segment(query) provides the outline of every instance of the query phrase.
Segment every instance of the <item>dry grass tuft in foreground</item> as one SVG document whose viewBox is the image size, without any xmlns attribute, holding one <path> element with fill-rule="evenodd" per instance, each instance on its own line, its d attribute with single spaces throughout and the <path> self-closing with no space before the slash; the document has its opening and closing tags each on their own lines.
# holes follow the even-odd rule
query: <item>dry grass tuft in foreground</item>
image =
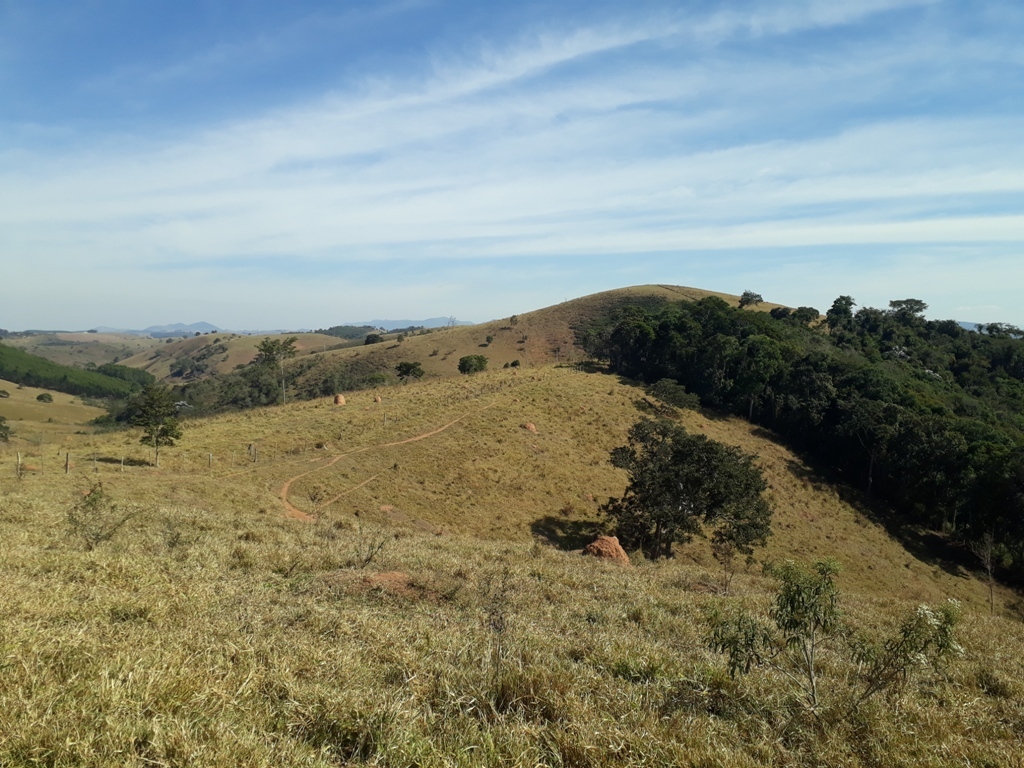
<svg viewBox="0 0 1024 768">
<path fill-rule="evenodd" d="M 6 765 L 553 765 L 1015 765 L 1021 752 L 1024 696 L 1019 684 L 1024 647 L 1017 623 L 974 613 L 965 618 L 960 638 L 965 654 L 938 671 L 926 670 L 907 685 L 871 700 L 849 717 L 832 717 L 849 694 L 858 670 L 842 654 L 820 650 L 821 718 L 815 718 L 781 675 L 768 667 L 743 679 L 730 679 L 725 661 L 706 650 L 713 610 L 740 607 L 764 615 L 773 583 L 761 575 L 738 575 L 728 598 L 692 589 L 710 574 L 681 562 L 646 563 L 627 569 L 545 546 L 415 534 L 394 535 L 367 569 L 351 560 L 353 529 L 324 522 L 311 525 L 266 514 L 210 517 L 191 507 L 153 506 L 139 512 L 115 536 L 88 551 L 64 536 L 60 509 L 10 492 L 0 506 L 0 533 L 5 541 L 0 592 L 4 667 L 0 676 L 0 762 Z M 842 598 L 846 619 L 867 635 L 889 635 L 906 606 L 850 596 Z"/>
</svg>

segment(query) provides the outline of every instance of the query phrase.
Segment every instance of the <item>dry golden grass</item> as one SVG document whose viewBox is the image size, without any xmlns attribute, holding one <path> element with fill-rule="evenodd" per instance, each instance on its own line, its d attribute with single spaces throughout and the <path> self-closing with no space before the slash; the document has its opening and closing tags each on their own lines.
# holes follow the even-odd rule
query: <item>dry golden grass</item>
<svg viewBox="0 0 1024 768">
<path fill-rule="evenodd" d="M 10 398 L 0 398 L 0 415 L 6 418 L 13 434 L 8 448 L 25 451 L 42 450 L 42 446 L 59 445 L 77 431 L 91 431 L 86 422 L 107 413 L 103 408 L 86 405 L 78 397 L 50 390 L 25 387 L 19 389 L 17 384 L 0 379 L 0 390 L 5 390 L 10 394 Z M 43 393 L 49 393 L 54 400 L 50 403 L 39 402 L 36 397 Z"/>
<path fill-rule="evenodd" d="M 629 426 L 641 415 L 635 403 L 642 393 L 612 377 L 551 366 L 524 370 L 509 369 L 348 394 L 345 407 L 323 399 L 185 422 L 185 435 L 178 447 L 162 450 L 160 469 L 150 466 L 153 451 L 139 444 L 137 431 L 65 436 L 61 446 L 72 455 L 72 475 L 66 478 L 56 453 L 50 473 L 25 482 L 66 486 L 77 477 L 109 480 L 128 498 L 161 500 L 168 497 L 200 508 L 220 499 L 239 513 L 261 507 L 274 514 L 285 511 L 279 492 L 289 480 L 288 501 L 301 512 L 329 517 L 352 515 L 403 528 L 461 534 L 500 540 L 527 540 L 536 535 L 579 545 L 601 525 L 598 505 L 622 492 L 626 477 L 607 462 L 610 449 L 624 443 Z M 777 510 L 772 537 L 763 558 L 811 560 L 832 556 L 844 565 L 843 588 L 898 599 L 934 601 L 950 596 L 982 609 L 988 589 L 969 573 L 920 560 L 810 471 L 792 452 L 742 420 L 686 412 L 682 422 L 690 429 L 760 456 Z M 698 540 L 681 551 L 682 557 L 702 566 L 714 567 L 708 549 Z M 0 474 L 13 476 L 11 447 L 0 451 Z M 1009 591 L 1000 593 L 1004 607 L 1016 603 L 1017 597 Z M 253 464 L 248 446 L 254 446 L 258 461 Z M 522 428 L 530 422 L 537 432 Z"/>
<path fill-rule="evenodd" d="M 930 674 L 854 718 L 815 724 L 802 716 L 784 681 L 766 672 L 733 682 L 703 646 L 706 613 L 726 605 L 762 606 L 767 583 L 760 576 L 738 576 L 730 599 L 705 593 L 708 573 L 684 562 L 642 563 L 628 570 L 526 542 L 500 543 L 459 536 L 399 535 L 365 571 L 352 567 L 358 531 L 329 524 L 310 525 L 259 512 L 228 514 L 173 503 L 141 504 L 129 527 L 99 549 L 86 553 L 61 534 L 61 502 L 16 490 L 0 497 L 0 531 L 8 545 L 0 559 L 4 670 L 0 678 L 0 762 L 9 765 L 482 765 L 727 765 L 1017 765 L 1021 747 L 1021 639 L 1010 621 L 972 614 L 962 635 L 967 654 L 942 675 Z M 841 708 L 850 667 L 839 658 L 826 657 L 821 677 L 826 707 Z M 894 619 L 889 606 L 853 596 L 846 611 L 861 626 L 890 629 Z M 368 572 L 406 576 L 367 579 Z"/>
<path fill-rule="evenodd" d="M 575 344 L 574 327 L 605 314 L 625 299 L 696 300 L 713 294 L 735 305 L 740 297 L 678 286 L 644 285 L 602 292 L 541 309 L 517 314 L 517 324 L 512 325 L 508 317 L 474 325 L 434 330 L 427 333 L 407 336 L 400 345 L 393 334 L 380 344 L 339 350 L 328 355 L 341 359 L 370 357 L 391 368 L 401 360 L 419 361 L 428 377 L 458 377 L 458 361 L 462 356 L 480 354 L 488 357 L 490 369 L 498 368 L 517 359 L 524 368 L 582 359 L 583 353 Z M 762 304 L 757 309 L 770 309 L 775 304 Z M 488 336 L 494 337 L 489 345 L 486 340 Z"/>
<path fill-rule="evenodd" d="M 637 390 L 602 375 L 548 367 L 434 380 L 351 395 L 343 408 L 318 400 L 188 423 L 181 445 L 162 452 L 160 470 L 142 463 L 149 455 L 134 432 L 72 437 L 73 472 L 12 476 L 10 450 L 0 451 L 0 693 L 0 765 L 351 765 L 426 766 L 855 765 L 859 766 L 1020 765 L 1024 747 L 1024 638 L 1008 607 L 1015 596 L 1000 592 L 1000 616 L 988 617 L 985 587 L 968 573 L 951 575 L 911 557 L 888 535 L 815 478 L 787 451 L 738 420 L 685 414 L 687 428 L 760 454 L 779 511 L 767 556 L 840 559 L 846 616 L 865 632 L 886 632 L 919 601 L 959 597 L 965 606 L 964 656 L 940 674 L 928 673 L 852 718 L 839 716 L 856 670 L 841 654 L 824 654 L 822 673 L 825 707 L 819 722 L 803 713 L 785 680 L 766 670 L 734 682 L 704 644 L 708 611 L 741 605 L 763 611 L 772 583 L 756 569 L 738 574 L 728 598 L 718 594 L 719 574 L 698 542 L 672 561 L 617 568 L 551 546 L 534 532 L 568 543 L 598 522 L 597 503 L 622 491 L 626 479 L 607 460 L 637 416 Z M 132 519 L 108 541 L 87 552 L 66 523 L 66 512 L 96 480 Z M 288 520 L 279 492 L 290 479 L 288 501 L 318 521 Z M 375 543 L 385 547 L 364 569 L 358 566 Z"/>
</svg>

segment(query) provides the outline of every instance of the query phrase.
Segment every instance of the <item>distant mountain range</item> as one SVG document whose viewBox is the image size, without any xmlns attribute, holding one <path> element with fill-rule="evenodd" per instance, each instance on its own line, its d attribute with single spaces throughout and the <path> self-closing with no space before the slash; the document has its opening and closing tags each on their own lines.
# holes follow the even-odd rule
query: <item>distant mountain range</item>
<svg viewBox="0 0 1024 768">
<path fill-rule="evenodd" d="M 207 322 L 198 322 L 190 324 L 176 323 L 172 324 L 151 326 L 141 330 L 125 329 L 119 329 L 101 326 L 93 329 L 101 333 L 119 333 L 143 336 L 151 336 L 155 338 L 186 336 L 195 335 L 196 332 L 203 334 L 210 332 L 218 332 L 223 330 Z"/>
</svg>

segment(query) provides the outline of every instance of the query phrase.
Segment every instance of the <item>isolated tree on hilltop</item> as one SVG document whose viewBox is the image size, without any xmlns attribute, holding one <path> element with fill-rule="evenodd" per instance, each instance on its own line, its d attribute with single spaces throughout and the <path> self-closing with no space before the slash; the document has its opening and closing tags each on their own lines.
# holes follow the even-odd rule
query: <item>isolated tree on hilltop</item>
<svg viewBox="0 0 1024 768">
<path fill-rule="evenodd" d="M 745 290 L 742 294 L 739 301 L 739 308 L 743 309 L 749 306 L 755 306 L 763 302 L 763 297 L 759 294 L 749 290 Z"/>
<path fill-rule="evenodd" d="M 181 436 L 181 430 L 177 418 L 177 410 L 171 390 L 157 384 L 151 384 L 145 388 L 139 397 L 132 404 L 133 411 L 130 423 L 143 429 L 143 437 L 139 440 L 143 444 L 153 446 L 155 453 L 155 465 L 159 468 L 159 450 L 161 446 L 173 446 Z"/>
</svg>

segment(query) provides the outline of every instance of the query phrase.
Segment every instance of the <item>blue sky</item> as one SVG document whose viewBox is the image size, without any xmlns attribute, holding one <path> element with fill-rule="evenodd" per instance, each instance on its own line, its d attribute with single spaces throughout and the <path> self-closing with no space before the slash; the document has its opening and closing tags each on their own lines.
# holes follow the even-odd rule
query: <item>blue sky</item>
<svg viewBox="0 0 1024 768">
<path fill-rule="evenodd" d="M 227 328 L 314 327 L 373 317 L 456 316 L 481 322 L 601 290 L 640 283 L 681 284 L 736 293 L 753 289 L 774 302 L 827 308 L 840 293 L 872 307 L 910 296 L 930 303 L 929 316 L 1024 324 L 1024 13 L 1022 3 L 911 0 L 696 2 L 289 2 L 0 0 L 0 328 L 130 326 L 205 320 Z"/>
</svg>

